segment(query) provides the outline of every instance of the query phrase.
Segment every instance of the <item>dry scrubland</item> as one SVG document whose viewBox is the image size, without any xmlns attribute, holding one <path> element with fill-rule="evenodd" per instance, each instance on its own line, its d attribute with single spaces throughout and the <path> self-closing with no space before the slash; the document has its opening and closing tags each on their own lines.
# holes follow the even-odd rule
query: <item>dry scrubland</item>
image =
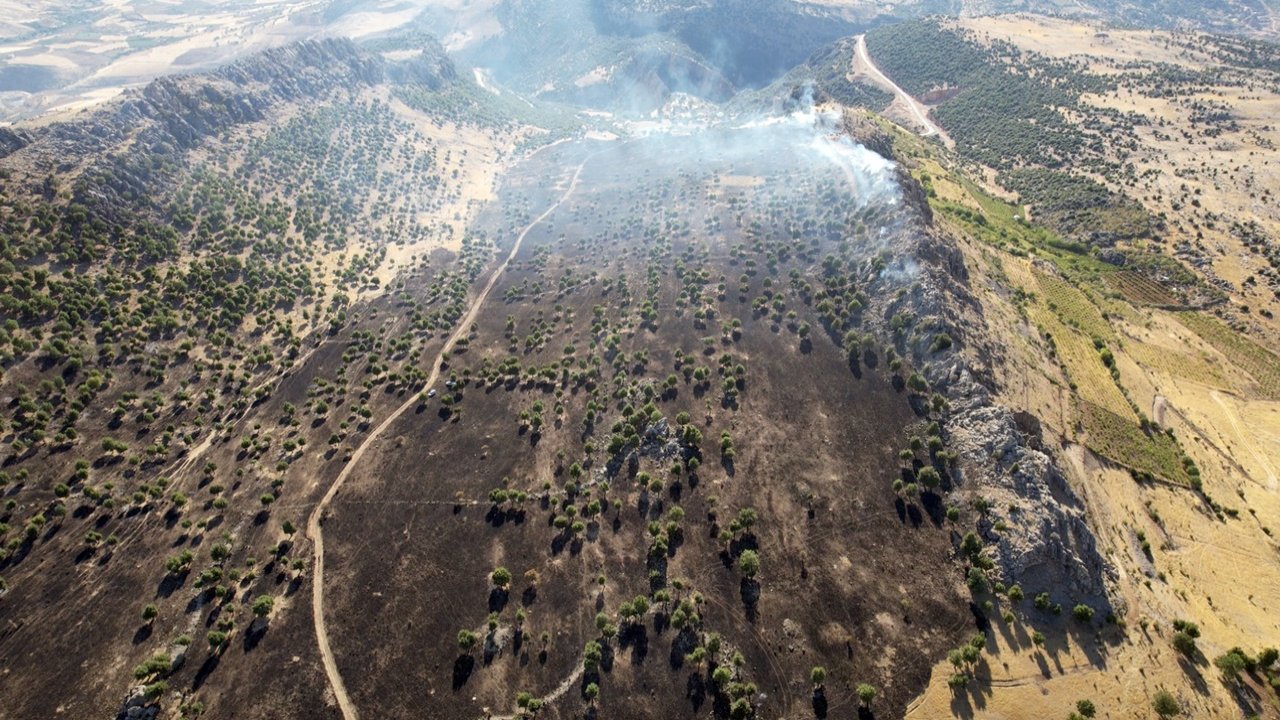
<svg viewBox="0 0 1280 720">
<path fill-rule="evenodd" d="M 1280 326 L 1257 311 L 1280 312 L 1280 301 L 1258 272 L 1267 267 L 1266 258 L 1250 251 L 1244 242 L 1251 236 L 1236 225 L 1255 222 L 1262 237 L 1280 236 L 1280 204 L 1275 196 L 1280 185 L 1280 159 L 1274 155 L 1280 139 L 1280 91 L 1274 83 L 1274 72 L 1225 69 L 1223 59 L 1197 34 L 1114 29 L 1051 19 L 1016 15 L 957 21 L 957 26 L 974 33 L 976 38 L 1001 40 L 1046 57 L 1075 62 L 1088 71 L 1104 76 L 1135 72 L 1150 77 L 1181 72 L 1197 77 L 1193 87 L 1172 90 L 1157 82 L 1144 87 L 1126 82 L 1111 92 L 1083 95 L 1085 103 L 1139 116 L 1143 120 L 1136 129 L 1137 146 L 1126 148 L 1125 161 L 1133 163 L 1138 181 L 1113 186 L 1137 198 L 1154 213 L 1168 217 L 1168 228 L 1161 236 L 1169 250 L 1187 259 L 1208 260 L 1203 270 L 1230 283 L 1232 303 L 1252 309 L 1251 327 L 1273 347 L 1280 343 Z"/>
<path fill-rule="evenodd" d="M 1226 289 L 1226 304 L 1197 310 L 1158 276 L 1114 267 L 1045 243 L 1058 241 L 1024 221 L 1037 210 L 1007 204 L 964 177 L 991 178 L 973 168 L 959 174 L 956 158 L 899 130 L 895 137 L 947 225 L 958 235 L 982 303 L 991 344 L 982 355 L 999 381 L 1001 401 L 1038 417 L 1086 503 L 1105 555 L 1113 566 L 1126 629 L 1045 651 L 1033 647 L 1013 628 L 1000 631 L 982 699 L 959 704 L 944 682 L 949 664 L 938 664 L 930 690 L 914 703 L 909 718 L 1066 716 L 1077 699 L 1093 699 L 1103 717 L 1139 717 L 1157 688 L 1170 689 L 1190 715 L 1201 717 L 1278 716 L 1274 691 L 1261 684 L 1238 689 L 1206 661 L 1233 647 L 1254 647 L 1280 635 L 1275 588 L 1280 587 L 1280 547 L 1273 536 L 1280 521 L 1276 458 L 1280 457 L 1280 407 L 1276 394 L 1275 325 L 1268 311 L 1276 308 L 1276 296 L 1256 272 L 1267 265 L 1225 228 L 1231 219 L 1253 218 L 1275 237 L 1274 203 L 1264 199 L 1276 188 L 1273 120 L 1280 97 L 1269 88 L 1223 86 L 1187 98 L 1154 99 L 1123 91 L 1087 97 L 1089 102 L 1146 113 L 1156 126 L 1138 129 L 1139 145 L 1128 148 L 1142 182 L 1120 187 L 1168 218 L 1166 252 L 1193 244 L 1207 258 L 1202 277 Z M 997 38 L 1050 57 L 1075 61 L 1103 75 L 1131 61 L 1160 61 L 1204 71 L 1213 61 L 1196 51 L 1196 36 L 1113 30 L 1043 18 L 1012 16 L 959 21 L 978 38 Z M 1234 125 L 1205 138 L 1188 104 L 1211 97 L 1229 106 Z M 1175 619 L 1199 623 L 1198 660 L 1188 660 L 1172 643 Z M 1134 470 L 1152 473 L 1156 478 L 1135 482 Z M 1188 193 L 1206 200 L 1179 203 Z M 1140 432 L 1151 421 L 1161 432 Z"/>
</svg>

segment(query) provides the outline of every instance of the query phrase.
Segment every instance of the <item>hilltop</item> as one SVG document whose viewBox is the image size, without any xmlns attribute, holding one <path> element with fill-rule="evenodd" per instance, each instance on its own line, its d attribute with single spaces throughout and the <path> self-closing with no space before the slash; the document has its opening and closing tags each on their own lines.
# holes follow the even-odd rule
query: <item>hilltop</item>
<svg viewBox="0 0 1280 720">
<path fill-rule="evenodd" d="M 162 76 L 89 111 L 0 128 L 0 502 L 0 667 L 0 717 L 911 717 L 1134 717 L 1163 696 L 1196 717 L 1280 717 L 1275 647 L 1280 406 L 1273 174 L 1278 54 L 1267 42 L 1188 31 L 1135 30 L 1030 14 L 875 23 L 839 3 L 571 3 L 562 17 L 533 2 L 438 9 L 394 32 L 283 44 L 198 73 Z"/>
</svg>

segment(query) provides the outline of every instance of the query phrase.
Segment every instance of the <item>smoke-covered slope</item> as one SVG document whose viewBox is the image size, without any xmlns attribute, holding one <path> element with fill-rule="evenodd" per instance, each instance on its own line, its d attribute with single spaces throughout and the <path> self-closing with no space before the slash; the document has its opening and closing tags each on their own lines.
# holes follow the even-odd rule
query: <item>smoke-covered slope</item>
<svg viewBox="0 0 1280 720">
<path fill-rule="evenodd" d="M 854 11 L 799 3 L 577 2 L 563 6 L 506 0 L 489 35 L 449 41 L 476 69 L 460 69 L 421 28 L 371 42 L 309 41 L 262 53 L 207 74 L 165 78 L 71 122 L 15 127 L 0 134 L 0 332 L 0 667 L 0 692 L 14 716 L 450 718 L 888 717 L 982 710 L 994 691 L 1055 682 L 1052 702 L 1075 703 L 1089 683 L 1116 714 L 1149 705 L 1144 686 L 1119 699 L 1098 671 L 1155 651 L 1143 611 L 1188 597 L 1152 565 L 1189 541 L 1170 533 L 1154 552 L 1132 509 L 1164 531 L 1153 493 L 1195 492 L 1218 523 L 1238 516 L 1203 492 L 1197 453 L 1139 411 L 1122 380 L 1134 376 L 1126 354 L 1164 322 L 1122 292 L 1164 287 L 1055 232 L 1062 217 L 1033 218 L 983 189 L 1005 176 L 980 167 L 987 123 L 955 124 L 956 152 L 877 116 L 894 97 L 855 74 Z M 1037 57 L 1035 78 L 1014 77 L 975 42 L 928 21 L 873 31 L 871 52 L 910 91 L 951 99 L 1015 81 L 1034 114 L 1002 113 L 1015 127 L 1046 121 L 1053 98 L 1082 98 L 1088 77 Z M 1261 382 L 1268 380 L 1267 350 L 1220 333 Z M 1205 690 L 1196 707 L 1216 718 L 1226 696 Z M 1182 318 L 1210 338 L 1214 325 L 1178 306 Z M 927 39 L 924 61 L 892 39 Z M 1053 137 L 1080 133 L 1062 116 Z M 1143 243 L 1142 233 L 1099 241 Z"/>
</svg>

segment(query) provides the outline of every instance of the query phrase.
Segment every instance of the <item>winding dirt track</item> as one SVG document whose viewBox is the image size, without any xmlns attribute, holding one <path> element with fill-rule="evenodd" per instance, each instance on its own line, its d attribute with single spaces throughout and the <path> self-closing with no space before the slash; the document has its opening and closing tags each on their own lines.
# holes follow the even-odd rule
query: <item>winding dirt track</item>
<svg viewBox="0 0 1280 720">
<path fill-rule="evenodd" d="M 940 127 L 930 120 L 923 105 L 894 82 L 875 65 L 868 53 L 864 35 L 858 35 L 855 54 L 854 72 L 862 71 L 874 81 L 892 92 L 907 108 L 923 130 L 920 134 L 922 137 L 937 136 L 950 148 L 954 145 L 953 140 Z"/>
<path fill-rule="evenodd" d="M 376 427 L 355 450 L 344 467 L 309 517 L 305 534 L 313 541 L 314 573 L 312 584 L 312 612 L 318 645 L 329 684 L 345 720 L 358 720 L 359 715 L 347 692 L 333 653 L 324 618 L 324 546 L 321 521 L 331 502 L 365 453 L 395 420 L 420 401 L 414 394 Z M 553 213 L 575 190 L 587 160 L 583 160 L 577 167 L 567 189 L 552 205 L 527 225 L 517 237 L 508 255 L 494 271 L 434 360 L 431 372 L 423 387 L 429 388 L 437 382 L 444 354 L 450 351 L 457 341 L 466 334 L 496 283 L 516 255 L 529 232 Z"/>
<path fill-rule="evenodd" d="M 1266 474 L 1267 488 L 1274 491 L 1277 486 L 1277 476 L 1265 453 L 1259 451 L 1257 447 L 1248 435 L 1243 430 L 1237 418 L 1234 408 L 1225 401 L 1219 391 L 1215 390 L 1210 392 L 1210 396 L 1221 409 L 1229 421 L 1236 436 L 1247 448 L 1254 457 L 1259 466 Z"/>
</svg>

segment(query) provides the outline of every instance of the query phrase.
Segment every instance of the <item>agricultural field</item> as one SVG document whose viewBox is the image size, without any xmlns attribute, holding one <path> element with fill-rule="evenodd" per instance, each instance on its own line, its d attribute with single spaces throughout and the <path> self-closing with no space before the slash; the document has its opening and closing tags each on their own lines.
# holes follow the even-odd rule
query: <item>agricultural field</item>
<svg viewBox="0 0 1280 720">
<path fill-rule="evenodd" d="M 1177 315 L 1179 321 L 1194 332 L 1225 357 L 1227 361 L 1243 370 L 1253 382 L 1258 394 L 1265 399 L 1280 399 L 1280 357 L 1214 318 L 1196 313 L 1184 312 Z"/>
<path fill-rule="evenodd" d="M 1181 304 L 1179 296 L 1169 288 L 1145 275 L 1131 271 L 1118 271 L 1108 275 L 1106 279 L 1109 286 L 1134 305 L 1165 307 L 1176 306 Z"/>
</svg>

